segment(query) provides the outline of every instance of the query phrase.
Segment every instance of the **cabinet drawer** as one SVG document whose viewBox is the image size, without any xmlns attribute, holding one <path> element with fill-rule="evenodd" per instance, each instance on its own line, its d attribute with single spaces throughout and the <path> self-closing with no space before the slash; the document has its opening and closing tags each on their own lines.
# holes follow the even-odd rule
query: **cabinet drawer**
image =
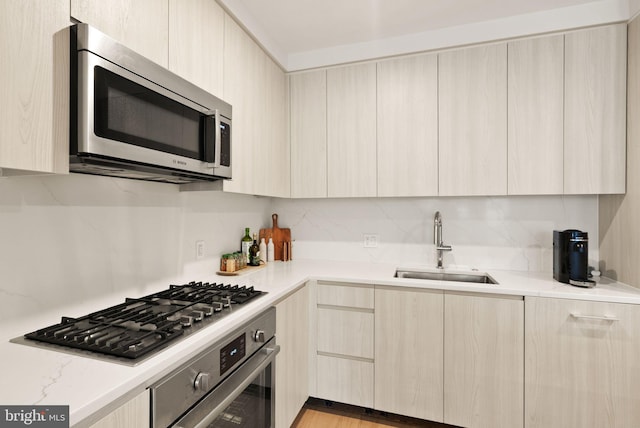
<svg viewBox="0 0 640 428">
<path fill-rule="evenodd" d="M 318 305 L 328 305 L 348 307 L 374 309 L 374 287 L 371 285 L 347 284 L 326 282 L 319 281 L 317 285 L 317 301 Z"/>
<path fill-rule="evenodd" d="M 374 351 L 374 315 L 372 311 L 368 312 L 350 310 L 330 309 L 318 307 L 317 314 L 318 325 L 317 326 L 317 351 L 322 352 L 373 359 Z"/>
<path fill-rule="evenodd" d="M 369 408 L 373 408 L 374 381 L 374 367 L 372 362 L 318 355 L 317 360 L 317 390 L 318 398 L 326 399 Z"/>
</svg>

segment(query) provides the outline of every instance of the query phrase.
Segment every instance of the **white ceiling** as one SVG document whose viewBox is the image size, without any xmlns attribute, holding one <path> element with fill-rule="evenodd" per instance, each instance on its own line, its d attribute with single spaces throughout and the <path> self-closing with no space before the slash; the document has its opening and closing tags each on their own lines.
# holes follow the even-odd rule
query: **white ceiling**
<svg viewBox="0 0 640 428">
<path fill-rule="evenodd" d="M 452 46 L 459 42 L 455 33 L 481 33 L 470 35 L 477 39 L 500 37 L 500 33 L 494 34 L 501 24 L 511 36 L 527 27 L 527 31 L 543 32 L 629 19 L 629 0 L 366 0 L 218 0 L 220 4 L 244 26 L 287 71 L 365 59 L 369 57 L 384 56 L 433 48 L 433 39 L 450 38 Z M 539 21 L 540 31 L 535 31 L 535 24 Z M 443 39 L 438 45 L 447 45 Z"/>
</svg>

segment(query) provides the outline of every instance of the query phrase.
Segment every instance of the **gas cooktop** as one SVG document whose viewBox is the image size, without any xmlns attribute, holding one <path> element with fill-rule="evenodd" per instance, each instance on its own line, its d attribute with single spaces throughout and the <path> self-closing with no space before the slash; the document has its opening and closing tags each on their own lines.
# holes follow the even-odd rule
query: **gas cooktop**
<svg viewBox="0 0 640 428">
<path fill-rule="evenodd" d="M 168 289 L 139 298 L 127 298 L 124 303 L 77 318 L 63 317 L 60 323 L 24 335 L 25 342 L 34 341 L 85 351 L 113 357 L 123 360 L 137 361 L 142 357 L 158 351 L 174 341 L 216 321 L 232 312 L 234 308 L 266 293 L 250 287 L 212 283 L 191 282 L 183 285 L 171 285 Z"/>
</svg>

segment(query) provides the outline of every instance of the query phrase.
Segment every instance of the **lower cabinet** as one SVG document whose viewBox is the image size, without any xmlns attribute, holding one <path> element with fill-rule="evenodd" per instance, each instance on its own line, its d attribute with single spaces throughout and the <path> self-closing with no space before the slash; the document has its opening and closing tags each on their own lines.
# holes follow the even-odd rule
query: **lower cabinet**
<svg viewBox="0 0 640 428">
<path fill-rule="evenodd" d="M 317 323 L 315 361 L 316 387 L 310 394 L 317 397 L 403 415 L 465 427 L 517 428 L 523 426 L 524 404 L 524 302 L 523 297 L 467 293 L 457 293 L 434 290 L 387 286 L 360 286 L 348 284 L 317 284 L 314 322 Z"/>
<path fill-rule="evenodd" d="M 524 385 L 524 302 L 523 297 L 471 294 L 459 294 L 446 292 L 444 296 L 444 423 L 463 427 L 514 428 L 523 427 Z"/>
<path fill-rule="evenodd" d="M 150 395 L 149 390 L 146 390 L 107 415 L 91 426 L 91 428 L 128 428 L 132 427 L 141 428 L 148 428 L 150 425 Z"/>
<path fill-rule="evenodd" d="M 375 295 L 375 350 L 375 409 L 465 427 L 515 428 L 523 426 L 524 386 L 524 302 L 521 296 L 509 296 L 444 292 L 440 290 L 431 290 L 376 286 Z"/>
<path fill-rule="evenodd" d="M 558 299 L 526 297 L 525 325 L 526 348 L 525 361 L 525 428 L 561 428 L 640 427 L 640 306 L 636 305 Z"/>
<path fill-rule="evenodd" d="M 290 427 L 309 395 L 308 374 L 309 360 L 308 356 L 309 344 L 308 340 L 309 336 L 309 287 L 305 286 L 276 305 L 276 322 L 277 342 L 280 347 L 280 352 L 276 358 L 276 385 L 275 394 L 276 416 L 275 427 Z"/>
<path fill-rule="evenodd" d="M 342 284 L 319 281 L 316 286 L 315 335 L 316 340 L 315 371 L 315 397 L 370 408 L 374 408 L 374 287 L 370 285 Z"/>
<path fill-rule="evenodd" d="M 312 348 L 310 394 L 316 397 L 467 428 L 615 428 L 640 427 L 640 305 L 607 303 L 576 300 L 446 291 L 387 286 L 328 283 L 319 282 L 310 296 Z"/>
<path fill-rule="evenodd" d="M 442 290 L 409 289 L 375 286 L 375 392 L 374 407 L 379 410 L 439 422 L 443 422 L 443 294 Z"/>
<path fill-rule="evenodd" d="M 317 392 L 318 398 L 369 408 L 373 408 L 374 394 L 374 365 L 372 361 L 364 361 L 355 359 L 349 356 L 330 356 L 319 353 L 317 359 Z"/>
</svg>

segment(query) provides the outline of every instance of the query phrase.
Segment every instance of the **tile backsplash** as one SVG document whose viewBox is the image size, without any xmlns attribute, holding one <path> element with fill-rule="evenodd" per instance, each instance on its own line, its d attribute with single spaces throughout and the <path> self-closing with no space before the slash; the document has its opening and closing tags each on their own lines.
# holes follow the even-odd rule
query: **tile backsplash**
<svg viewBox="0 0 640 428">
<path fill-rule="evenodd" d="M 597 267 L 598 245 L 597 196 L 512 196 L 508 197 L 320 199 L 287 200 L 274 198 L 272 209 L 279 214 L 279 227 L 291 227 L 294 244 L 294 257 L 363 261 L 387 261 L 400 264 L 421 264 L 435 266 L 436 254 L 433 239 L 434 213 L 440 210 L 443 220 L 443 241 L 454 249 L 445 253 L 444 264 L 485 269 L 502 269 L 526 271 L 552 271 L 552 230 L 574 228 L 589 232 L 590 264 Z M 364 234 L 377 234 L 378 248 L 364 248 L 363 243 Z"/>
<path fill-rule="evenodd" d="M 294 245 L 294 258 L 381 261 L 403 264 L 435 265 L 435 250 L 433 244 L 433 217 L 436 210 L 442 212 L 444 241 L 454 249 L 445 255 L 445 265 L 522 270 L 551 271 L 552 230 L 573 227 L 590 233 L 590 259 L 598 261 L 597 196 L 547 197 L 399 198 L 289 200 L 214 192 L 180 192 L 177 186 L 111 178 L 72 174 L 67 176 L 12 177 L 0 179 L 0 319 L 23 317 L 27 311 L 51 311 L 58 320 L 60 315 L 78 316 L 84 313 L 66 313 L 64 307 L 87 302 L 87 307 L 120 303 L 123 295 L 139 296 L 165 287 L 173 281 L 204 279 L 217 270 L 220 254 L 237 250 L 246 226 L 257 232 L 260 227 L 271 227 L 271 213 L 279 213 L 279 226 L 291 228 Z M 378 248 L 363 248 L 363 234 L 378 235 Z M 205 242 L 205 258 L 196 259 L 196 240 Z"/>
</svg>

